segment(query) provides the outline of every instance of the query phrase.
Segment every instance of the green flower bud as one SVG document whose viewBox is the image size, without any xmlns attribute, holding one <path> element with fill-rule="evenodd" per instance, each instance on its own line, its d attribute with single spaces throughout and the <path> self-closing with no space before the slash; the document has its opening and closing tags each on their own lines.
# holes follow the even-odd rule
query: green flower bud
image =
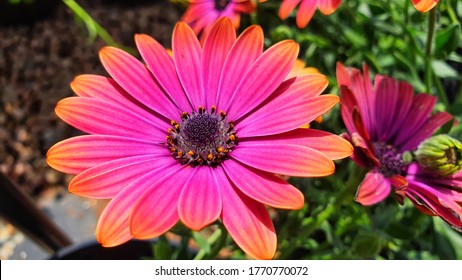
<svg viewBox="0 0 462 280">
<path fill-rule="evenodd" d="M 448 176 L 456 173 L 462 169 L 462 144 L 457 140 L 445 134 L 434 136 L 421 143 L 415 153 L 416 158 L 419 165 L 439 176 Z"/>
</svg>

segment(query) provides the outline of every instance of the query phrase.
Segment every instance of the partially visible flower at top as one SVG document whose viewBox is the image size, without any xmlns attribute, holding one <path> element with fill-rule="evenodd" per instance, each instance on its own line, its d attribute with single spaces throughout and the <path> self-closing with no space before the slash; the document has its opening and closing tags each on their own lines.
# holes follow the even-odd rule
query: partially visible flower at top
<svg viewBox="0 0 462 280">
<path fill-rule="evenodd" d="M 430 10 L 436 6 L 439 0 L 411 0 L 415 8 L 420 12 L 426 12 Z"/>
<path fill-rule="evenodd" d="M 406 184 L 405 177 L 408 163 L 403 160 L 403 153 L 415 150 L 419 144 L 428 138 L 442 125 L 453 118 L 448 112 L 431 113 L 436 102 L 436 98 L 428 94 L 422 94 L 414 95 L 411 84 L 399 82 L 387 76 L 377 75 L 373 86 L 371 82 L 367 66 L 365 66 L 363 75 L 358 69 L 348 69 L 338 62 L 336 71 L 341 97 L 341 115 L 349 134 L 344 136 L 356 147 L 352 158 L 358 165 L 371 169 L 367 174 L 358 189 L 355 200 L 364 205 L 370 205 L 380 202 L 388 196 L 393 186 L 399 188 Z"/>
<path fill-rule="evenodd" d="M 334 173 L 334 160 L 350 156 L 353 148 L 345 139 L 324 131 L 299 128 L 332 108 L 339 100 L 338 96 L 321 94 L 328 84 L 327 78 L 319 73 L 286 79 L 298 55 L 299 45 L 290 40 L 282 41 L 263 52 L 264 35 L 260 26 L 248 27 L 237 39 L 233 23 L 225 17 L 214 23 L 202 46 L 190 26 L 182 22 L 176 25 L 172 38 L 173 57 L 154 39 L 146 35 L 135 35 L 135 41 L 145 64 L 120 49 L 109 47 L 101 49 L 100 56 L 103 65 L 112 78 L 93 75 L 77 76 L 71 86 L 78 96 L 64 99 L 57 104 L 56 112 L 61 119 L 91 135 L 78 136 L 55 144 L 47 153 L 47 164 L 60 171 L 78 175 L 70 182 L 69 191 L 82 196 L 104 199 L 112 198 L 98 222 L 96 237 L 105 246 L 116 246 L 132 238 L 149 239 L 165 233 L 179 221 L 191 229 L 200 230 L 219 218 L 234 240 L 248 255 L 260 259 L 272 259 L 277 247 L 276 233 L 266 206 L 287 209 L 300 209 L 304 204 L 304 197 L 300 191 L 274 174 L 305 177 L 325 176 Z"/>
<path fill-rule="evenodd" d="M 385 199 L 392 189 L 401 203 L 404 197 L 408 197 L 419 210 L 429 215 L 437 215 L 457 229 L 462 228 L 462 172 L 453 169 L 454 175 L 444 176 L 434 170 L 422 167 L 408 159 L 410 154 L 414 151 L 442 125 L 451 120 L 452 116 L 446 112 L 432 113 L 436 101 L 435 97 L 428 94 L 422 94 L 414 95 L 411 84 L 399 82 L 389 77 L 377 75 L 373 86 L 370 80 L 367 66 L 364 66 L 363 73 L 356 69 L 348 69 L 338 62 L 336 71 L 341 95 L 341 115 L 349 134 L 344 135 L 355 147 L 352 159 L 360 166 L 370 170 L 360 184 L 356 194 L 356 201 L 364 205 L 372 205 Z M 453 141 L 437 136 L 438 146 L 445 151 L 449 148 L 457 145 Z M 454 156 L 451 151 L 442 155 L 437 151 L 432 151 L 458 165 L 458 155 Z M 428 147 L 429 143 L 436 144 L 432 141 L 420 147 L 426 151 L 420 151 L 421 156 L 430 154 Z M 433 165 L 426 156 L 426 166 Z"/>
<path fill-rule="evenodd" d="M 305 28 L 313 16 L 317 7 L 325 15 L 329 15 L 336 11 L 340 5 L 342 0 L 283 0 L 280 7 L 279 12 L 279 17 L 284 20 L 288 17 L 290 13 L 294 10 L 296 6 L 300 3 L 296 17 L 296 21 L 298 28 Z"/>
<path fill-rule="evenodd" d="M 184 21 L 190 25 L 196 34 L 200 36 L 201 40 L 203 40 L 209 32 L 213 24 L 221 17 L 226 17 L 231 20 L 235 29 L 238 29 L 240 24 L 240 19 L 241 13 L 245 14 L 249 14 L 256 10 L 256 5 L 254 0 L 189 0 L 189 4 L 188 8 L 182 17 L 182 21 Z"/>
</svg>

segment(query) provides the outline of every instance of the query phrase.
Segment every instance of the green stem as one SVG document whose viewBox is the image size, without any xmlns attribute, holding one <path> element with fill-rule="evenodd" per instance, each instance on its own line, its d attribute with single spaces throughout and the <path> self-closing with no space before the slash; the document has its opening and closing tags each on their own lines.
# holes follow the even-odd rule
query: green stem
<svg viewBox="0 0 462 280">
<path fill-rule="evenodd" d="M 435 31 L 436 15 L 437 10 L 436 7 L 429 11 L 429 18 L 428 29 L 426 46 L 425 61 L 425 76 L 424 76 L 426 88 L 427 93 L 431 93 L 432 87 L 432 73 L 433 75 L 432 67 L 431 62 L 432 64 L 432 51 L 433 39 Z"/>
<path fill-rule="evenodd" d="M 449 107 L 449 101 L 445 92 L 442 84 L 440 79 L 435 75 L 434 78 L 435 83 L 437 91 L 438 96 L 441 101 L 442 101 L 445 106 L 446 111 Z"/>
<path fill-rule="evenodd" d="M 409 9 L 410 1 L 405 1 L 405 11 L 404 9 L 405 17 L 404 22 L 405 26 L 407 26 L 409 21 Z"/>
<path fill-rule="evenodd" d="M 446 2 L 447 13 L 448 11 L 449 17 L 450 17 L 452 22 L 455 23 L 459 23 L 458 17 L 457 16 L 451 4 L 451 2 L 452 1 L 448 0 Z"/>
<path fill-rule="evenodd" d="M 114 46 L 125 50 L 133 54 L 137 52 L 131 48 L 116 43 L 106 30 L 93 19 L 78 3 L 73 0 L 62 0 L 64 4 L 66 4 L 74 13 L 78 17 L 84 22 L 88 30 L 89 34 L 92 39 L 98 35 L 104 42 L 110 46 Z"/>
</svg>

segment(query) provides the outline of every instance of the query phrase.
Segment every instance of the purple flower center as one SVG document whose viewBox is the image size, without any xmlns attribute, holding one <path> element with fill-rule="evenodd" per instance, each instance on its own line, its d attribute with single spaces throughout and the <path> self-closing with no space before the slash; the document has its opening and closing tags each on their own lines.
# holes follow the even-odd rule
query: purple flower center
<svg viewBox="0 0 462 280">
<path fill-rule="evenodd" d="M 230 0 L 217 0 L 213 1 L 215 2 L 215 9 L 219 11 L 223 11 L 227 6 L 229 4 Z"/>
<path fill-rule="evenodd" d="M 375 156 L 379 161 L 381 165 L 379 168 L 380 173 L 382 173 L 386 177 L 390 177 L 394 175 L 402 175 L 404 172 L 405 164 L 402 158 L 402 154 L 394 146 L 381 142 L 373 142 L 375 152 Z"/>
<path fill-rule="evenodd" d="M 232 122 L 227 120 L 226 113 L 221 110 L 218 114 L 215 105 L 209 112 L 200 105 L 197 112 L 188 113 L 183 111 L 180 123 L 172 120 L 171 122 L 172 128 L 169 128 L 169 134 L 167 137 L 168 147 L 172 156 L 183 164 L 189 164 L 193 166 L 202 165 L 214 166 L 226 159 L 228 155 L 237 144 L 237 136 Z"/>
</svg>

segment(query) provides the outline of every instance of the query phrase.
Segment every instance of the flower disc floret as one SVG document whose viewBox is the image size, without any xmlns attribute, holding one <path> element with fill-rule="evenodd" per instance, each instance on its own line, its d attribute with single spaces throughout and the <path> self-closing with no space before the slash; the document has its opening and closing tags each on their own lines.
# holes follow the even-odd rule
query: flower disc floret
<svg viewBox="0 0 462 280">
<path fill-rule="evenodd" d="M 220 111 L 218 114 L 215 105 L 209 112 L 200 105 L 197 112 L 194 111 L 190 114 L 186 112 L 182 112 L 180 124 L 173 120 L 171 122 L 172 128 L 169 129 L 169 134 L 167 137 L 168 145 L 171 155 L 183 164 L 188 164 L 193 166 L 202 165 L 216 166 L 219 163 L 228 158 L 228 155 L 237 144 L 237 137 L 233 122 L 227 120 L 226 112 Z"/>
</svg>

